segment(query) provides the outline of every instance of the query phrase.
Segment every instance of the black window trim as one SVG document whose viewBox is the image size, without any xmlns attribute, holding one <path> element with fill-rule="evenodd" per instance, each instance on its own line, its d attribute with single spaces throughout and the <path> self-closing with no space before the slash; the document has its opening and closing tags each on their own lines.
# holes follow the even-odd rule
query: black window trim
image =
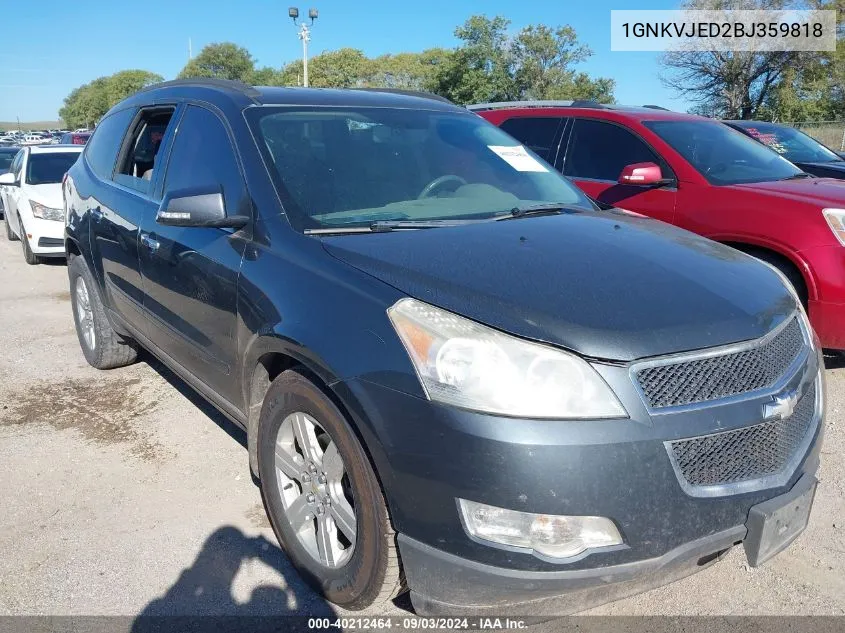
<svg viewBox="0 0 845 633">
<path fill-rule="evenodd" d="M 117 164 L 117 159 L 107 178 L 101 177 L 94 169 L 88 157 L 89 146 L 91 146 L 90 141 L 94 137 L 95 128 L 94 132 L 91 132 L 88 140 L 83 148 L 82 154 L 84 163 L 89 170 L 98 180 L 112 184 L 118 184 L 113 181 L 114 172 Z M 109 117 L 117 114 L 126 110 L 135 109 L 139 108 L 136 106 L 127 106 L 107 113 Z M 118 147 L 118 153 L 116 158 L 120 156 L 127 132 L 125 130 L 124 136 Z M 129 125 L 131 126 L 136 121 L 134 115 Z M 73 131 L 62 136 L 73 135 Z"/>
<path fill-rule="evenodd" d="M 594 121 L 612 125 L 625 130 L 639 140 L 656 156 L 664 163 L 670 174 L 670 178 L 672 182 L 661 187 L 662 190 L 673 191 L 677 191 L 678 185 L 678 179 L 676 174 L 667 160 L 645 139 L 636 131 L 630 127 L 621 123 L 599 117 L 595 117 L 580 115 L 570 117 L 570 122 L 568 126 L 566 142 L 566 146 L 562 153 L 559 152 L 559 162 L 555 161 L 555 167 L 562 175 L 573 180 L 582 180 L 590 182 L 607 183 L 618 184 L 616 179 L 610 180 L 606 179 L 588 178 L 576 176 L 569 176 L 564 173 L 565 161 L 568 156 L 572 135 L 576 121 L 580 119 Z"/>
</svg>

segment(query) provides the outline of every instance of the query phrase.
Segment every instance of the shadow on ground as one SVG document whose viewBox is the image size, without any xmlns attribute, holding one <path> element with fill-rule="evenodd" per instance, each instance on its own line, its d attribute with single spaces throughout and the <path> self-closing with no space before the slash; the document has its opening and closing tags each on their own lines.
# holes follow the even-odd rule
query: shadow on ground
<svg viewBox="0 0 845 633">
<path fill-rule="evenodd" d="M 230 618 L 247 616 L 260 617 L 294 615 L 313 617 L 332 617 L 337 616 L 331 606 L 304 584 L 281 550 L 262 535 L 251 538 L 233 526 L 226 526 L 215 531 L 206 541 L 191 566 L 185 569 L 165 594 L 149 603 L 136 618 L 132 627 L 132 632 L 149 631 L 173 618 L 173 625 L 181 618 L 209 619 L 213 616 Z M 240 603 L 235 601 L 232 589 L 233 583 L 243 563 L 250 560 L 259 560 L 279 573 L 284 579 L 284 585 L 262 585 L 253 589 L 248 601 Z"/>
</svg>

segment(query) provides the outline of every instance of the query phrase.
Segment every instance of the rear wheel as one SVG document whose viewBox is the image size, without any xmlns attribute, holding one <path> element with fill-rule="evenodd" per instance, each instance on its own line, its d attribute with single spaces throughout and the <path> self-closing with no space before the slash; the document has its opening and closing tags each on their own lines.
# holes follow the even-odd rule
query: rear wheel
<svg viewBox="0 0 845 633">
<path fill-rule="evenodd" d="M 41 258 L 33 253 L 30 246 L 28 238 L 27 238 L 21 218 L 18 215 L 19 229 L 19 236 L 21 241 L 24 260 L 28 265 L 37 265 L 41 263 Z"/>
<path fill-rule="evenodd" d="M 89 364 L 98 369 L 109 369 L 129 365 L 137 359 L 137 348 L 135 342 L 119 335 L 111 326 L 106 316 L 105 311 L 89 269 L 82 256 L 76 256 L 70 261 L 68 269 L 69 273 L 71 301 L 76 329 L 81 348 Z"/>
<path fill-rule="evenodd" d="M 344 415 L 324 392 L 303 374 L 294 369 L 282 373 L 271 385 L 263 404 L 258 432 L 259 470 L 264 505 L 278 539 L 304 578 L 330 601 L 348 609 L 357 610 L 388 601 L 403 591 L 403 583 L 395 536 L 380 486 L 366 454 Z"/>
</svg>

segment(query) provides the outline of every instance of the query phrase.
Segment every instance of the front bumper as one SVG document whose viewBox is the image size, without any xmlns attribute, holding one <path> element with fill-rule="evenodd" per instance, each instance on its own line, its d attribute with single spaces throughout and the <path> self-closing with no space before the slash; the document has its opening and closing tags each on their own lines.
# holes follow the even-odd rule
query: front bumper
<svg viewBox="0 0 845 633">
<path fill-rule="evenodd" d="M 760 548 L 759 538 L 763 531 L 749 521 L 750 528 L 740 525 L 685 543 L 658 557 L 613 566 L 551 572 L 525 572 L 481 564 L 451 555 L 400 534 L 399 545 L 414 608 L 418 613 L 428 615 L 453 615 L 459 613 L 480 615 L 501 613 L 503 608 L 518 609 L 517 615 L 557 616 L 575 613 L 670 583 L 702 570 L 721 559 L 730 548 L 743 542 L 753 541 L 754 554 L 749 553 L 749 561 L 757 562 L 753 557 Z M 792 490 L 761 505 L 786 506 L 801 494 L 813 493 L 816 480 L 812 475 L 805 474 Z M 769 558 L 785 549 L 806 526 L 804 522 L 785 539 L 765 551 Z M 772 538 L 771 529 L 765 538 Z"/>
<path fill-rule="evenodd" d="M 64 224 L 60 222 L 31 217 L 24 220 L 24 229 L 27 235 L 31 250 L 35 254 L 41 256 L 61 256 L 65 254 L 64 239 Z"/>
<path fill-rule="evenodd" d="M 819 420 L 810 431 L 808 445 L 788 476 L 771 487 L 713 496 L 695 496 L 682 489 L 665 442 L 746 427 L 759 422 L 763 405 L 772 401 L 772 393 L 669 415 L 649 415 L 625 367 L 595 366 L 626 407 L 631 419 L 582 421 L 523 420 L 486 415 L 443 406 L 358 378 L 333 385 L 359 427 L 380 475 L 399 539 L 400 552 L 414 603 L 421 611 L 454 612 L 526 602 L 566 593 L 565 608 L 551 600 L 553 613 L 565 613 L 658 586 L 699 569 L 745 538 L 751 508 L 790 491 L 805 474 L 812 476 L 817 468 L 823 425 Z M 461 522 L 455 501 L 459 498 L 530 513 L 608 517 L 617 525 L 625 545 L 591 552 L 562 561 L 544 560 L 528 552 L 509 550 L 469 538 Z M 819 357 L 813 354 L 783 388 L 804 393 L 819 379 Z"/>
</svg>

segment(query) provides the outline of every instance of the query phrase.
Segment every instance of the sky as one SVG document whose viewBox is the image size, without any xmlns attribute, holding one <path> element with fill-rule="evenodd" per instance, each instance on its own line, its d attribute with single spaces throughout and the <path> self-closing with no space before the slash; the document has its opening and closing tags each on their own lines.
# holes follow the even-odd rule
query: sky
<svg viewBox="0 0 845 633">
<path fill-rule="evenodd" d="M 56 120 L 64 97 L 74 88 L 93 79 L 125 69 L 146 69 L 172 80 L 188 60 L 189 38 L 195 55 L 205 44 L 229 40 L 250 50 L 258 64 L 277 67 L 301 56 L 301 44 L 288 14 L 288 6 L 305 0 L 146 0 L 142 3 L 119 0 L 29 0 L 4 3 L 2 22 L 5 26 L 0 53 L 0 121 Z M 570 25 L 595 54 L 577 68 L 590 74 L 616 79 L 616 101 L 630 105 L 659 104 L 674 110 L 686 110 L 690 105 L 662 86 L 659 79 L 658 53 L 610 52 L 610 10 L 629 8 L 627 0 L 486 0 L 473 2 L 462 0 L 427 0 L 420 2 L 377 0 L 309 0 L 310 4 L 299 4 L 301 16 L 311 7 L 318 8 L 319 16 L 312 31 L 311 54 L 343 47 L 360 48 L 368 56 L 458 45 L 453 30 L 473 14 L 502 15 L 510 20 L 513 33 L 527 24 Z M 679 0 L 638 0 L 638 9 L 678 9 Z"/>
</svg>

